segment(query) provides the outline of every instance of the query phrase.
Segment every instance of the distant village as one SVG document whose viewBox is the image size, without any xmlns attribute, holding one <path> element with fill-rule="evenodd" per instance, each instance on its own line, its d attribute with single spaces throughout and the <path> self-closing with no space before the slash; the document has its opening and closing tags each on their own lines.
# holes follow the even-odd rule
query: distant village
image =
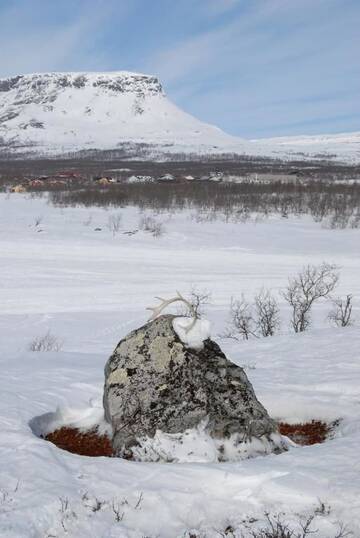
<svg viewBox="0 0 360 538">
<path fill-rule="evenodd" d="M 74 171 L 64 171 L 49 175 L 41 175 L 37 177 L 27 177 L 20 179 L 15 178 L 7 182 L 4 178 L 2 182 L 4 187 L 7 192 L 19 193 L 37 191 L 43 191 L 77 189 L 85 188 L 92 185 L 102 188 L 116 184 L 127 184 L 160 182 L 176 182 L 207 181 L 239 183 L 243 182 L 260 183 L 270 183 L 280 181 L 285 183 L 300 181 L 303 175 L 301 171 L 294 170 L 287 174 L 271 173 L 250 173 L 241 175 L 231 174 L 215 170 L 209 173 L 196 176 L 188 174 L 187 175 L 166 173 L 155 177 L 150 175 L 135 175 L 128 169 L 115 171 L 111 174 L 106 173 L 89 177 L 84 175 L 80 172 Z"/>
</svg>

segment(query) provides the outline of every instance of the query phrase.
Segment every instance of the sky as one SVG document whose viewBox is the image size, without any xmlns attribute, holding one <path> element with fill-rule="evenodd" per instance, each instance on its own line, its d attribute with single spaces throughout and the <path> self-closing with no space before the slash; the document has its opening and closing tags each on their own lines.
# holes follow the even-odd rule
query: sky
<svg viewBox="0 0 360 538">
<path fill-rule="evenodd" d="M 0 0 L 0 78 L 23 73 L 54 71 L 91 71 L 126 70 L 157 75 L 170 99 L 184 110 L 202 120 L 216 125 L 231 134 L 246 138 L 360 131 L 360 0 L 61 0 Z"/>
</svg>

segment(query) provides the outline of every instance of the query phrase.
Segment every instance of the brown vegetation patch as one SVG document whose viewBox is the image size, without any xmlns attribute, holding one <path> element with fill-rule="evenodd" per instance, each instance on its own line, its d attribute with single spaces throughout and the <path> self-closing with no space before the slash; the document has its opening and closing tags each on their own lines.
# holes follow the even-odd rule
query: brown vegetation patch
<svg viewBox="0 0 360 538">
<path fill-rule="evenodd" d="M 294 442 L 300 445 L 310 445 L 322 443 L 327 439 L 335 424 L 330 424 L 317 420 L 312 420 L 311 422 L 305 423 L 290 424 L 281 422 L 277 425 L 281 434 L 290 438 Z"/>
<path fill-rule="evenodd" d="M 82 432 L 75 428 L 63 427 L 47 435 L 44 438 L 62 449 L 75 454 L 94 457 L 105 456 L 110 457 L 114 455 L 110 440 L 108 436 L 99 434 L 96 429 L 86 432 Z"/>
<path fill-rule="evenodd" d="M 109 437 L 105 435 L 100 435 L 96 429 L 86 432 L 82 432 L 75 428 L 63 427 L 43 437 L 60 448 L 69 452 L 83 456 L 98 457 L 102 456 L 107 457 L 113 457 L 114 453 L 111 445 L 111 441 Z M 294 442 L 302 446 L 323 443 L 328 437 L 337 423 L 328 424 L 321 421 L 314 420 L 307 423 L 290 424 L 281 422 L 277 425 L 281 434 L 288 437 Z"/>
</svg>

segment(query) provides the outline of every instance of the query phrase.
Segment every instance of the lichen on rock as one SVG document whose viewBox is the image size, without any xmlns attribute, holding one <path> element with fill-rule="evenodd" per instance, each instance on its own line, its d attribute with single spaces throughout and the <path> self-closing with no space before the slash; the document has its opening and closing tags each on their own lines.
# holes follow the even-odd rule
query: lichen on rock
<svg viewBox="0 0 360 538">
<path fill-rule="evenodd" d="M 118 456 L 131 457 L 142 452 L 136 449 L 148 439 L 158 439 L 158 433 L 170 434 L 181 434 L 197 428 L 202 424 L 206 424 L 206 434 L 217 441 L 216 446 L 221 446 L 221 440 L 236 439 L 237 445 L 254 440 L 264 441 L 264 452 L 283 450 L 284 446 L 277 432 L 277 426 L 257 399 L 253 389 L 243 369 L 228 360 L 217 344 L 209 338 L 204 341 L 202 349 L 191 349 L 180 340 L 173 327 L 174 315 L 162 315 L 126 336 L 118 345 L 106 364 L 105 371 L 104 406 L 106 420 L 111 424 L 113 431 L 113 447 Z M 161 459 L 172 461 L 170 455 Z M 259 442 L 256 449 L 259 453 Z"/>
</svg>

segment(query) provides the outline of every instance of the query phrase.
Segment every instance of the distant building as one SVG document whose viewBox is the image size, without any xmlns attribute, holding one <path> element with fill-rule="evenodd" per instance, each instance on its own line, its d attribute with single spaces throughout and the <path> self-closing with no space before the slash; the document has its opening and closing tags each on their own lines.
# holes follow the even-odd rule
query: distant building
<svg viewBox="0 0 360 538">
<path fill-rule="evenodd" d="M 44 186 L 44 181 L 40 179 L 33 179 L 35 180 L 30 180 L 28 184 L 30 188 L 39 188 Z"/>
<path fill-rule="evenodd" d="M 174 176 L 172 174 L 168 173 L 163 175 L 158 178 L 158 181 L 172 181 L 174 180 Z"/>
<path fill-rule="evenodd" d="M 153 181 L 155 179 L 151 176 L 143 175 L 133 175 L 127 178 L 127 183 L 148 183 Z"/>
<path fill-rule="evenodd" d="M 110 184 L 110 180 L 108 178 L 104 177 L 100 178 L 97 182 L 98 182 L 98 184 L 102 185 L 106 185 Z"/>
<path fill-rule="evenodd" d="M 26 190 L 25 186 L 21 185 L 17 185 L 11 188 L 11 192 L 16 193 L 21 193 L 26 192 Z"/>
</svg>

